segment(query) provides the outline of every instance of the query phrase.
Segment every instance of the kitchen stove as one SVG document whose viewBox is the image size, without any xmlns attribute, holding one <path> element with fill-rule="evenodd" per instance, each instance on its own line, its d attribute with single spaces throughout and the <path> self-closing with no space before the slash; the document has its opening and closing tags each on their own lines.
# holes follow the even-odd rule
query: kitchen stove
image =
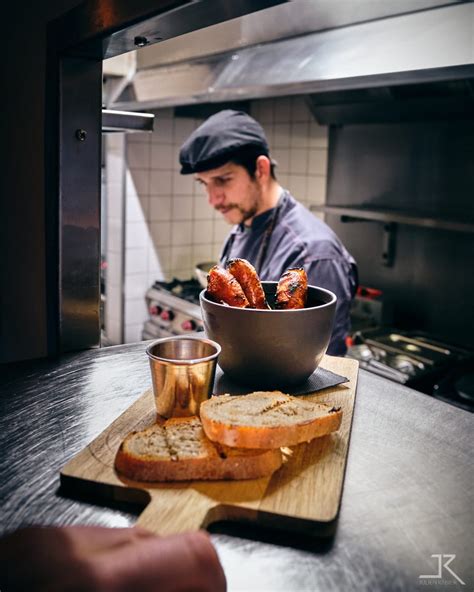
<svg viewBox="0 0 474 592">
<path fill-rule="evenodd" d="M 349 348 L 347 356 L 359 360 L 360 367 L 379 375 L 445 401 L 449 403 L 470 411 L 474 410 L 473 378 L 474 374 L 474 352 L 461 348 L 443 343 L 422 332 L 410 331 L 401 331 L 384 327 L 355 332 L 352 338 L 352 344 Z"/>
<path fill-rule="evenodd" d="M 199 294 L 202 288 L 197 280 L 179 280 L 175 278 L 170 282 L 157 281 L 147 291 L 145 295 L 149 316 L 143 327 L 142 336 L 144 340 L 191 333 L 202 331 L 203 327 L 199 302 Z"/>
</svg>

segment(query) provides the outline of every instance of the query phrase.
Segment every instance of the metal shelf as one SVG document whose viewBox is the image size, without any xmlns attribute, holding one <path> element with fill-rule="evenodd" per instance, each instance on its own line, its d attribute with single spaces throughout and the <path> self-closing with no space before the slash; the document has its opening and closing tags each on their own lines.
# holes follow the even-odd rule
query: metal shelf
<svg viewBox="0 0 474 592">
<path fill-rule="evenodd" d="M 102 132 L 105 133 L 116 132 L 126 133 L 135 132 L 149 132 L 153 131 L 154 123 L 154 114 L 137 112 L 122 111 L 106 109 L 102 109 Z"/>
<path fill-rule="evenodd" d="M 474 220 L 469 220 L 463 221 L 456 219 L 452 219 L 438 218 L 416 214 L 399 210 L 392 210 L 380 208 L 368 208 L 360 206 L 322 206 L 312 205 L 309 210 L 331 214 L 340 215 L 343 222 L 360 221 L 376 221 L 384 223 L 396 223 L 413 226 L 470 233 L 474 233 Z"/>
</svg>

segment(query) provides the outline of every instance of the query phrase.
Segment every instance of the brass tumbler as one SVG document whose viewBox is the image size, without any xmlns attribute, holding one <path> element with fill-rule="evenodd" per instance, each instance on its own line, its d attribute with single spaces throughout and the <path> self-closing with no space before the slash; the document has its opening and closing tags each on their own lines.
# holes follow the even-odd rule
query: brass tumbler
<svg viewBox="0 0 474 592">
<path fill-rule="evenodd" d="M 211 396 L 214 382 L 217 360 L 221 348 L 218 343 L 204 338 L 185 336 L 175 336 L 157 340 L 151 343 L 146 350 L 150 363 L 155 403 L 158 414 L 166 418 L 199 415 L 200 404 Z"/>
</svg>

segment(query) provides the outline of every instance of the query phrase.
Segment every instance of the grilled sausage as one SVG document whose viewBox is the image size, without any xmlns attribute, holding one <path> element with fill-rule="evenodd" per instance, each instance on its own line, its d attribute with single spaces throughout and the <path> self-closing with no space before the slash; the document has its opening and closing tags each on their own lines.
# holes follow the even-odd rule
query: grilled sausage
<svg viewBox="0 0 474 592">
<path fill-rule="evenodd" d="M 302 268 L 292 268 L 283 273 L 279 281 L 276 294 L 275 308 L 280 309 L 297 309 L 304 308 L 306 304 L 307 294 L 307 276 L 305 270 Z"/>
<path fill-rule="evenodd" d="M 223 268 L 216 265 L 211 268 L 207 277 L 208 283 L 207 288 L 207 292 L 215 301 L 236 307 L 245 308 L 249 308 L 249 303 L 242 288 L 236 278 L 230 272 Z"/>
<path fill-rule="evenodd" d="M 226 267 L 229 272 L 233 275 L 241 286 L 249 303 L 250 308 L 263 309 L 269 309 L 261 282 L 255 269 L 251 263 L 244 259 L 237 258 L 229 261 Z"/>
</svg>

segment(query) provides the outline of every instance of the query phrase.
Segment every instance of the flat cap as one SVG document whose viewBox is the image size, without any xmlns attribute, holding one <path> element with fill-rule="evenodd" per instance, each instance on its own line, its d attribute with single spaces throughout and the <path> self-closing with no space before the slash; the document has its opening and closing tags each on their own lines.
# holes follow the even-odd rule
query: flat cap
<svg viewBox="0 0 474 592">
<path fill-rule="evenodd" d="M 269 156 L 269 146 L 263 129 L 258 122 L 244 112 L 232 110 L 223 110 L 210 117 L 193 132 L 181 147 L 179 157 L 181 168 L 181 174 L 188 174 L 205 171 L 221 166 L 230 160 L 233 153 L 237 153 L 246 147 L 252 147 L 261 154 Z"/>
</svg>

